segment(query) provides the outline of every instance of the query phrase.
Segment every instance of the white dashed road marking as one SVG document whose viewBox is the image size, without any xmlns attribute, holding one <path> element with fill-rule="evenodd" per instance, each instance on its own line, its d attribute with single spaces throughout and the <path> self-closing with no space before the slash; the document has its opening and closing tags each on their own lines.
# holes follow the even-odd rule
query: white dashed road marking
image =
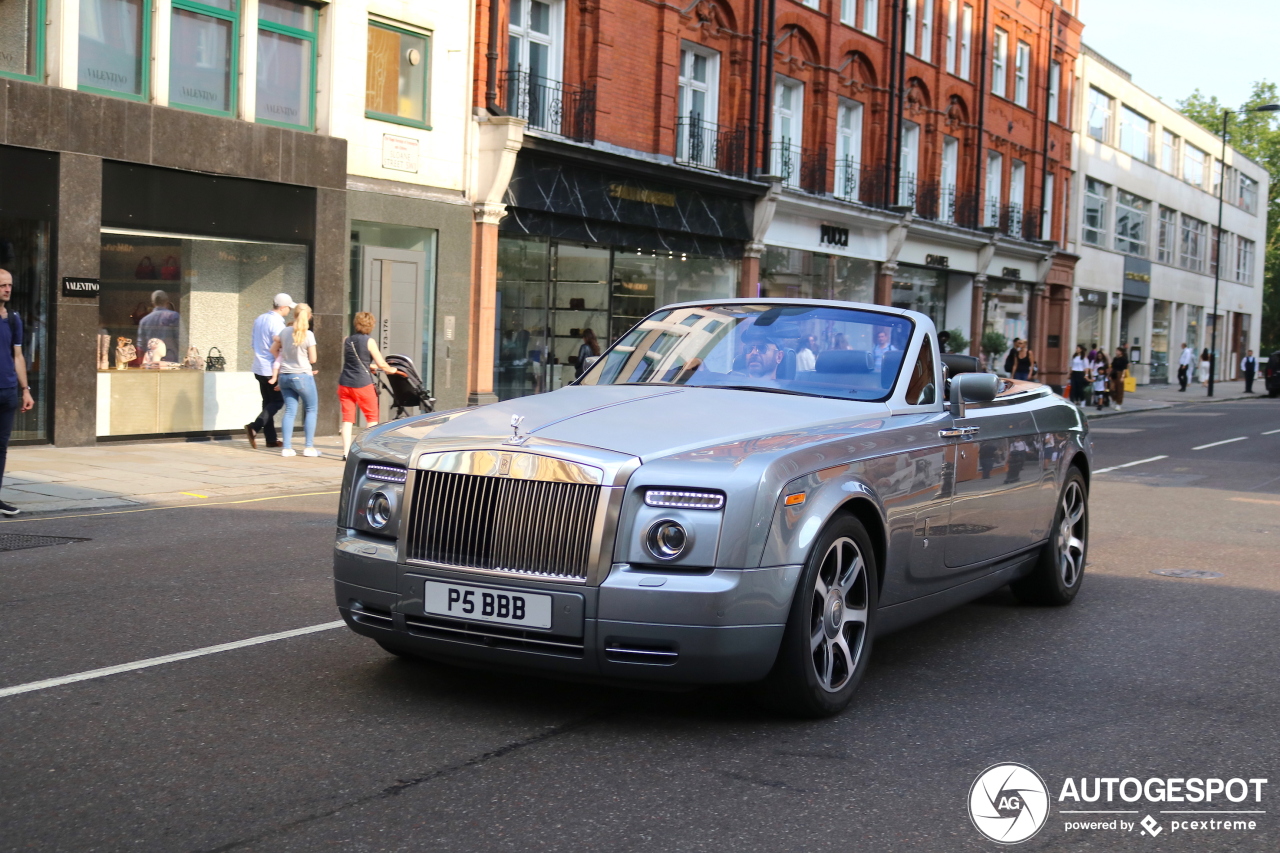
<svg viewBox="0 0 1280 853">
<path fill-rule="evenodd" d="M 1167 455 L 1161 455 L 1105 468 L 1093 472 L 1096 474 L 1101 474 L 1150 462 L 1157 461 L 1168 458 Z"/>
<path fill-rule="evenodd" d="M 1242 437 L 1237 437 L 1193 447 L 1192 450 L 1201 450 L 1240 441 L 1247 440 L 1247 436 Z"/>
</svg>

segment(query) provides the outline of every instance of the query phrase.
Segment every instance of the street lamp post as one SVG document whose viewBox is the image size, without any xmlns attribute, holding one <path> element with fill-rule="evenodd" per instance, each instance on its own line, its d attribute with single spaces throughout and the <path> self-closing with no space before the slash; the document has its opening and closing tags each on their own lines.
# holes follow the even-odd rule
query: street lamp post
<svg viewBox="0 0 1280 853">
<path fill-rule="evenodd" d="M 1221 177 L 1218 183 L 1218 196 L 1219 204 L 1217 228 L 1215 235 L 1214 299 L 1213 303 L 1210 357 L 1210 365 L 1207 396 L 1213 397 L 1217 367 L 1217 341 L 1219 321 L 1218 314 L 1220 275 L 1224 260 L 1221 253 L 1226 172 L 1226 159 L 1228 124 L 1229 116 L 1234 113 L 1271 112 L 1280 111 L 1280 104 L 1268 104 L 1253 108 L 1241 110 L 1224 110 L 1222 118 L 1222 150 L 1220 159 Z"/>
</svg>

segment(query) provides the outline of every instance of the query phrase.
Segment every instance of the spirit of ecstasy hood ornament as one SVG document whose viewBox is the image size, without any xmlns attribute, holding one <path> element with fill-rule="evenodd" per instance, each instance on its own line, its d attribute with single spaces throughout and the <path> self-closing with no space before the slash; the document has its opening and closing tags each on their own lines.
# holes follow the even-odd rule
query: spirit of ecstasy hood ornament
<svg viewBox="0 0 1280 853">
<path fill-rule="evenodd" d="M 512 415 L 510 422 L 513 435 L 503 442 L 506 445 L 521 446 L 530 438 L 528 434 L 521 435 L 520 430 L 520 425 L 525 418 L 519 415 Z"/>
</svg>

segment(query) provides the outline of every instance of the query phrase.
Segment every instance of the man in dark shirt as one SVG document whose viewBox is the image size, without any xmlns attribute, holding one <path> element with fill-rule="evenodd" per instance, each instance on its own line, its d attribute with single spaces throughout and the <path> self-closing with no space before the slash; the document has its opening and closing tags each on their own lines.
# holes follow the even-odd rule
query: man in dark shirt
<svg viewBox="0 0 1280 853">
<path fill-rule="evenodd" d="M 21 317 L 7 306 L 12 294 L 13 278 L 9 271 L 0 268 L 0 486 L 2 484 L 7 456 L 7 450 L 16 413 L 29 411 L 34 405 L 27 379 L 26 367 L 21 345 L 23 338 Z M 0 514 L 11 516 L 19 513 L 17 508 L 0 499 Z"/>
</svg>

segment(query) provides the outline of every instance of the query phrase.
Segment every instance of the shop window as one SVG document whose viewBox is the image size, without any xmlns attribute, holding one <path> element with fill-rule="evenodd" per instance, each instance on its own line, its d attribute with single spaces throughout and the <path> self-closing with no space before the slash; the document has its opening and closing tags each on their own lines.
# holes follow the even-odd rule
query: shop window
<svg viewBox="0 0 1280 853">
<path fill-rule="evenodd" d="M 307 5 L 286 0 L 259 0 L 259 21 L 257 55 L 256 119 L 260 122 L 312 130 L 313 126 L 315 77 L 317 10 Z"/>
<path fill-rule="evenodd" d="M 0 75 L 34 80 L 39 78 L 43 64 L 44 44 L 44 27 L 40 25 L 45 15 L 45 0 L 0 0 Z"/>
<path fill-rule="evenodd" d="M 368 26 L 366 101 L 366 115 L 371 118 L 430 129 L 427 124 L 428 71 L 430 40 L 428 36 L 378 22 L 371 21 Z"/>
<path fill-rule="evenodd" d="M 219 115 L 233 115 L 235 111 L 238 48 L 238 8 L 236 0 L 210 0 L 203 2 L 188 0 L 174 0 L 172 7 L 169 105 Z"/>
<path fill-rule="evenodd" d="M 51 222 L 44 220 L 0 215 L 0 268 L 9 272 L 13 281 L 12 296 L 7 308 L 17 311 L 23 323 L 22 348 L 27 367 L 27 375 L 35 405 L 31 411 L 16 414 L 12 437 L 13 441 L 39 441 L 48 439 L 49 383 L 49 342 L 48 337 L 51 270 Z"/>
<path fill-rule="evenodd" d="M 79 89 L 144 101 L 149 93 L 148 80 L 150 45 L 150 16 L 144 0 L 80 0 L 79 57 Z"/>
<path fill-rule="evenodd" d="M 920 312 L 930 317 L 938 329 L 946 328 L 946 316 L 947 274 L 944 272 L 900 265 L 894 276 L 892 288 L 891 302 L 893 307 Z"/>
<path fill-rule="evenodd" d="M 98 385 L 98 436 L 199 433 L 240 428 L 261 403 L 253 372 L 252 325 L 256 317 L 271 307 L 274 294 L 287 291 L 299 302 L 305 300 L 309 254 L 306 246 L 208 239 L 180 235 L 148 236 L 104 230 L 101 243 L 101 283 L 97 361 Z"/>
<path fill-rule="evenodd" d="M 877 271 L 876 262 L 856 258 L 768 246 L 761 259 L 761 297 L 821 299 L 869 303 L 874 302 L 874 288 Z"/>
</svg>

